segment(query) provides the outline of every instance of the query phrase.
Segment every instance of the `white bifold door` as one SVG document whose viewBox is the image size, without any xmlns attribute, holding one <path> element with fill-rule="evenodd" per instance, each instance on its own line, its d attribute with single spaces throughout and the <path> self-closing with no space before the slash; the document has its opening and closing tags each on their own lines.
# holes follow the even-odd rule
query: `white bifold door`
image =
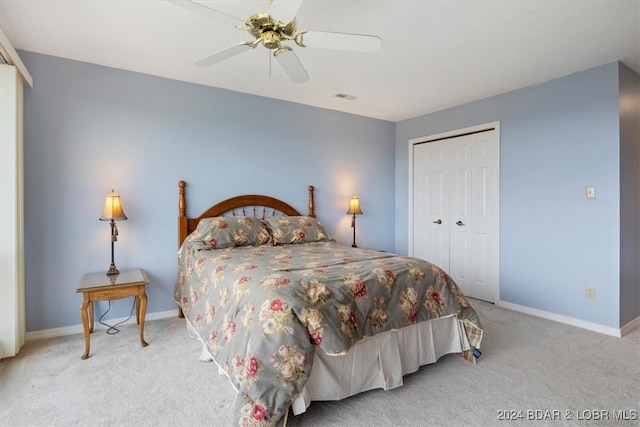
<svg viewBox="0 0 640 427">
<path fill-rule="evenodd" d="M 496 128 L 428 142 L 414 143 L 413 151 L 413 256 L 427 260 L 445 270 L 467 296 L 495 303 L 499 277 L 499 136 Z"/>
</svg>

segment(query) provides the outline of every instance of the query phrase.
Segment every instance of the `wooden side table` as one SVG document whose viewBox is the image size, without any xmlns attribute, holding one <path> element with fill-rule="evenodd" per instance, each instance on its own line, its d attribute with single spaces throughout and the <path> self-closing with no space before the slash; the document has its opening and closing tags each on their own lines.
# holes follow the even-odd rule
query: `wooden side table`
<svg viewBox="0 0 640 427">
<path fill-rule="evenodd" d="M 89 358 L 90 344 L 90 334 L 94 329 L 94 301 L 119 299 L 131 296 L 135 296 L 136 312 L 136 319 L 139 326 L 139 335 L 142 348 L 149 344 L 144 340 L 144 324 L 147 302 L 145 287 L 149 282 L 144 271 L 140 269 L 132 269 L 130 270 L 123 270 L 117 275 L 107 276 L 105 272 L 93 273 L 87 273 L 82 278 L 77 293 L 83 293 L 83 300 L 80 310 L 80 314 L 84 331 L 85 351 L 81 358 L 82 360 Z"/>
</svg>

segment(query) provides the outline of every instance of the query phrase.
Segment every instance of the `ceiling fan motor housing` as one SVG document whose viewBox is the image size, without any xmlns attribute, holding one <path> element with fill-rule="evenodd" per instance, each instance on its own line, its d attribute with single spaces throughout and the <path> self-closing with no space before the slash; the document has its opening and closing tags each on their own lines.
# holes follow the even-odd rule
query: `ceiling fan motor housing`
<svg viewBox="0 0 640 427">
<path fill-rule="evenodd" d="M 256 38 L 261 40 L 263 45 L 269 49 L 279 49 L 281 40 L 295 40 L 296 36 L 296 26 L 294 21 L 284 23 L 273 19 L 267 12 L 251 15 L 246 22 L 247 31 Z"/>
</svg>

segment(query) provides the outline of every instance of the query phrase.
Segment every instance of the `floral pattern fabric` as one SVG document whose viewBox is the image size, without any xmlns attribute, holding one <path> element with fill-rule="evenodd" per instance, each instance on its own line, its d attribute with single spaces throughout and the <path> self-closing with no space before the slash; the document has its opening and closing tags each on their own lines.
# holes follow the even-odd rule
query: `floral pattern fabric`
<svg viewBox="0 0 640 427">
<path fill-rule="evenodd" d="M 334 241 L 310 243 L 296 245 L 231 247 L 219 250 L 201 250 L 187 239 L 180 253 L 178 278 L 173 296 L 219 366 L 229 377 L 238 393 L 235 411 L 239 426 L 265 426 L 276 425 L 309 378 L 315 350 L 337 355 L 345 353 L 361 339 L 390 330 L 403 328 L 421 321 L 455 314 L 463 323 L 473 347 L 479 347 L 482 331 L 478 316 L 457 286 L 443 270 L 423 260 L 386 253 L 340 246 Z M 475 362 L 472 349 L 461 356 Z"/>
<path fill-rule="evenodd" d="M 236 246 L 253 246 L 271 243 L 271 235 L 265 223 L 259 218 L 243 216 L 238 217 L 217 217 L 205 218 L 200 221 L 195 231 L 189 236 L 189 240 L 202 249 L 208 248 L 213 249 L 218 249 Z"/>
<path fill-rule="evenodd" d="M 271 229 L 273 241 L 274 245 L 285 244 L 292 244 L 325 241 L 331 240 L 324 228 L 315 218 L 308 216 L 273 216 L 265 220 Z"/>
</svg>

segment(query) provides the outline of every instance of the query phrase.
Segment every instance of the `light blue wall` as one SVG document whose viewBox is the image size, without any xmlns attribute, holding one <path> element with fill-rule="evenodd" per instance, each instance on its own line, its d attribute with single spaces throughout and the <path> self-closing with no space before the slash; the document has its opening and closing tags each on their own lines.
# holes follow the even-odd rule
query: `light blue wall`
<svg viewBox="0 0 640 427">
<path fill-rule="evenodd" d="M 177 180 L 188 181 L 188 215 L 197 215 L 214 201 L 246 192 L 271 194 L 306 210 L 306 186 L 316 185 L 317 215 L 341 244 L 352 243 L 346 207 L 350 196 L 358 192 L 365 214 L 358 218 L 358 246 L 407 253 L 408 139 L 500 120 L 501 132 L 501 300 L 617 328 L 640 315 L 638 244 L 622 226 L 638 226 L 638 199 L 620 198 L 637 190 L 640 162 L 627 159 L 638 153 L 638 120 L 621 112 L 625 94 L 637 98 L 638 75 L 616 62 L 538 85 L 403 122 L 393 123 L 25 52 L 19 53 L 34 77 L 35 88 L 25 90 L 25 207 L 27 332 L 79 324 L 80 296 L 74 292 L 84 271 L 105 271 L 109 263 L 109 225 L 98 221 L 105 195 L 113 188 L 121 195 L 128 221 L 119 223 L 120 241 L 116 243 L 116 263 L 120 269 L 144 266 L 153 282 L 148 289 L 150 314 L 175 308 L 170 298 L 175 272 L 177 196 Z M 111 317 L 128 316 L 131 300 L 115 301 Z M 596 185 L 597 200 L 584 200 L 584 186 Z M 596 301 L 584 299 L 584 285 L 596 286 Z M 106 302 L 97 305 L 98 316 L 106 309 Z"/>
<path fill-rule="evenodd" d="M 261 193 L 281 198 L 306 213 L 308 184 L 316 187 L 317 216 L 340 243 L 351 245 L 350 219 L 346 213 L 349 198 L 356 192 L 360 197 L 364 215 L 358 218 L 358 246 L 393 250 L 395 229 L 378 225 L 394 223 L 394 123 L 134 73 L 27 52 L 19 53 L 34 78 L 34 88 L 25 90 L 24 132 L 26 292 L 27 332 L 79 324 L 80 295 L 75 292 L 83 272 L 107 270 L 110 260 L 109 225 L 98 220 L 105 197 L 113 187 L 121 197 L 128 220 L 118 223 L 120 234 L 114 253 L 118 268 L 144 267 L 152 280 L 147 289 L 150 313 L 174 309 L 171 294 L 176 271 L 177 231 L 177 182 L 182 179 L 188 182 L 188 215 L 197 216 L 212 203 L 238 194 Z M 108 318 L 127 316 L 132 306 L 131 298 L 116 301 Z M 107 302 L 98 303 L 97 316 L 106 310 Z"/>
<path fill-rule="evenodd" d="M 500 120 L 501 139 L 500 216 L 501 249 L 500 300 L 611 327 L 620 327 L 620 137 L 618 63 L 612 63 L 544 83 L 396 124 L 396 251 L 407 254 L 408 216 L 408 143 L 410 139 Z M 585 200 L 585 187 L 589 185 L 595 185 L 597 199 Z M 596 286 L 596 300 L 585 300 L 586 285 Z"/>
</svg>

